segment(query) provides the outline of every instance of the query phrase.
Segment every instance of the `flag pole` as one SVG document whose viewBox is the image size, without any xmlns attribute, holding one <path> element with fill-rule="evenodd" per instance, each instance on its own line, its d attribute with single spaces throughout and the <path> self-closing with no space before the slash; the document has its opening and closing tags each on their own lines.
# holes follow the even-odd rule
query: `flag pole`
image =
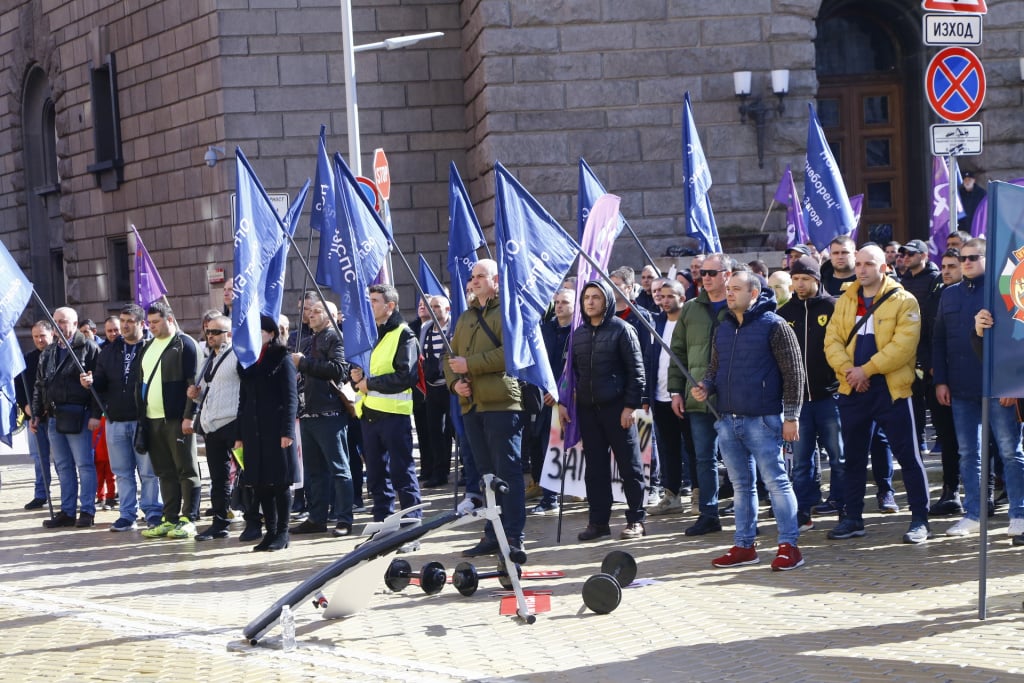
<svg viewBox="0 0 1024 683">
<path fill-rule="evenodd" d="M 628 222 L 623 217 L 623 223 L 625 227 L 629 232 L 633 238 L 649 264 L 651 264 L 660 275 L 660 268 L 651 255 L 644 246 L 635 231 Z"/>
<path fill-rule="evenodd" d="M 988 509 L 987 505 L 989 485 L 989 446 L 990 432 L 989 421 L 990 399 L 982 397 L 981 426 L 981 463 L 979 479 L 979 493 L 985 493 L 979 496 L 980 521 L 979 536 L 979 575 L 978 598 L 978 620 L 985 620 L 987 615 L 986 602 L 988 531 Z"/>
<path fill-rule="evenodd" d="M 295 351 L 299 352 L 301 345 L 303 323 L 302 318 L 304 311 L 305 294 L 309 279 L 309 268 L 307 266 L 304 272 L 302 289 L 303 295 L 300 299 L 299 320 L 296 335 Z M 307 263 L 311 257 L 311 253 L 313 238 L 313 229 L 311 225 L 309 237 L 307 243 L 307 251 L 304 263 Z"/>
<path fill-rule="evenodd" d="M 63 334 L 45 303 L 33 287 L 32 294 L 36 301 L 43 310 L 47 319 L 53 327 L 57 334 L 62 336 Z M 76 355 L 72 351 L 70 345 L 68 345 L 68 355 L 73 361 L 78 368 L 81 374 L 85 374 L 86 370 Z M 89 390 L 104 415 L 106 412 L 106 407 L 94 387 L 90 385 Z M 68 343 L 71 340 L 63 340 Z"/>
<path fill-rule="evenodd" d="M 652 337 L 666 352 L 671 360 L 680 370 L 688 381 L 695 386 L 699 384 L 677 356 L 672 350 L 670 345 L 656 332 L 652 324 L 643 317 L 638 315 L 638 320 L 642 323 Z M 608 274 L 595 259 L 575 244 L 579 252 L 590 264 L 606 283 L 610 285 L 617 296 L 623 296 Z M 719 420 L 719 413 L 709 401 L 706 403 L 709 411 Z M 613 305 L 614 301 L 608 304 Z"/>
<path fill-rule="evenodd" d="M 776 203 L 774 197 L 771 200 L 771 201 L 767 211 L 764 219 L 759 229 L 759 232 L 763 232 L 764 228 L 771 213 Z"/>
</svg>

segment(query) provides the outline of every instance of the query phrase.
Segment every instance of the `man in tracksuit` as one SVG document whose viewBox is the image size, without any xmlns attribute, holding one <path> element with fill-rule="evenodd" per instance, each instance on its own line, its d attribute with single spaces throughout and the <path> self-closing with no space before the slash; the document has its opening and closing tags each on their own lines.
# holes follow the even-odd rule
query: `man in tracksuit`
<svg viewBox="0 0 1024 683">
<path fill-rule="evenodd" d="M 817 443 L 821 443 L 828 453 L 830 464 L 830 501 L 842 500 L 844 459 L 840 431 L 840 419 L 836 396 L 838 385 L 835 375 L 826 358 L 824 348 L 825 331 L 834 311 L 835 299 L 821 288 L 819 264 L 812 256 L 802 256 L 792 262 L 790 271 L 795 296 L 778 309 L 778 313 L 793 329 L 799 342 L 806 381 L 804 399 L 800 415 L 800 438 L 793 445 L 792 479 L 798 506 L 798 520 L 803 531 L 812 528 L 811 509 L 821 502 L 820 475 L 815 449 Z"/>
<path fill-rule="evenodd" d="M 694 399 L 702 402 L 715 394 L 720 417 L 715 424 L 724 460 L 735 490 L 734 498 L 736 528 L 733 547 L 724 555 L 712 560 L 713 566 L 723 568 L 759 563 L 755 545 L 757 530 L 757 507 L 756 476 L 759 471 L 770 493 L 772 506 L 778 529 L 778 553 L 771 566 L 774 571 L 787 571 L 803 565 L 804 561 L 798 546 L 797 501 L 787 475 L 782 452 L 783 441 L 796 442 L 799 438 L 799 415 L 803 395 L 804 375 L 796 336 L 785 321 L 775 313 L 774 294 L 762 279 L 750 271 L 736 269 L 727 284 L 728 312 L 716 331 L 710 364 L 702 381 L 690 391 Z"/>
<path fill-rule="evenodd" d="M 571 350 L 576 383 L 575 395 L 566 399 L 575 401 L 585 462 L 585 481 L 590 511 L 588 525 L 577 537 L 583 542 L 611 534 L 609 525 L 612 503 L 610 449 L 616 461 L 627 503 L 626 516 L 627 525 L 619 535 L 623 540 L 645 536 L 644 483 L 638 436 L 633 412 L 641 406 L 645 388 L 645 375 L 641 346 L 633 327 L 616 316 L 614 291 L 606 282 L 594 280 L 584 286 L 580 299 L 583 321 L 573 336 Z M 565 404 L 559 403 L 561 423 L 568 424 L 570 417 Z"/>
<path fill-rule="evenodd" d="M 828 535 L 831 539 L 845 539 L 864 535 L 863 513 L 867 462 L 870 441 L 876 428 L 883 429 L 901 466 L 913 520 L 902 540 L 908 543 L 922 543 L 932 536 L 928 522 L 929 500 L 927 478 L 918 448 L 911 397 L 921 322 L 920 310 L 916 298 L 889 276 L 884 253 L 877 245 L 868 245 L 857 251 L 855 263 L 856 280 L 838 299 L 835 311 L 826 331 L 826 356 L 839 381 L 839 406 L 846 461 L 845 516 Z"/>
</svg>

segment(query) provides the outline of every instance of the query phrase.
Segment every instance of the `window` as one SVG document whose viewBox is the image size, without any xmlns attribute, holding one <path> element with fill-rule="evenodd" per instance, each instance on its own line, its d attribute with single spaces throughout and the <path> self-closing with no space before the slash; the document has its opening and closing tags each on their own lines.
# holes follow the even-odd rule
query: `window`
<svg viewBox="0 0 1024 683">
<path fill-rule="evenodd" d="M 104 191 L 115 191 L 123 180 L 123 161 L 121 153 L 121 145 L 115 55 L 109 52 L 101 65 L 90 64 L 91 98 L 95 152 L 95 161 L 87 169 L 96 176 L 98 183 Z"/>
<path fill-rule="evenodd" d="M 111 303 L 121 305 L 132 301 L 130 269 L 130 263 L 127 237 L 119 237 L 110 240 L 108 244 L 108 269 L 109 285 L 108 290 L 111 294 Z"/>
</svg>

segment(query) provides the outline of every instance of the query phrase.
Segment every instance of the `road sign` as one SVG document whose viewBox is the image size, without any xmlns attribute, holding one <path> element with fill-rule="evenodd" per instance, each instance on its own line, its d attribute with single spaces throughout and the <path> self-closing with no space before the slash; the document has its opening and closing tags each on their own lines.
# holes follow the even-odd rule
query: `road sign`
<svg viewBox="0 0 1024 683">
<path fill-rule="evenodd" d="M 939 46 L 954 45 L 971 45 L 978 46 L 982 44 L 982 22 L 981 15 L 973 14 L 925 14 L 923 18 L 923 39 L 925 45 Z"/>
<path fill-rule="evenodd" d="M 930 127 L 931 131 L 931 153 L 936 156 L 945 156 L 954 155 L 959 156 L 978 155 L 982 153 L 983 142 L 983 127 L 981 123 L 971 123 L 949 124 L 934 124 Z"/>
<path fill-rule="evenodd" d="M 377 148 L 374 152 L 374 159 L 373 163 L 374 179 L 382 200 L 386 202 L 390 199 L 391 182 L 388 161 L 382 148 Z"/>
<path fill-rule="evenodd" d="M 289 197 L 288 193 L 272 193 L 268 192 L 267 195 L 270 200 L 270 202 L 278 216 L 283 221 L 290 206 Z M 235 210 L 237 194 L 232 192 L 230 196 L 231 212 L 231 226 L 237 226 Z"/>
<path fill-rule="evenodd" d="M 356 176 L 356 180 L 367 199 L 373 206 L 376 211 L 380 211 L 380 194 L 378 189 L 374 182 L 368 178 L 361 176 Z"/>
<path fill-rule="evenodd" d="M 979 111 L 985 98 L 986 82 L 984 70 L 980 60 L 971 50 L 961 47 L 948 47 L 939 51 L 930 61 L 926 74 L 926 90 L 928 102 L 934 111 L 945 120 L 957 123 L 967 121 Z"/>
<path fill-rule="evenodd" d="M 925 11 L 944 12 L 980 14 L 987 14 L 987 7 L 986 0 L 923 0 L 922 6 Z"/>
</svg>

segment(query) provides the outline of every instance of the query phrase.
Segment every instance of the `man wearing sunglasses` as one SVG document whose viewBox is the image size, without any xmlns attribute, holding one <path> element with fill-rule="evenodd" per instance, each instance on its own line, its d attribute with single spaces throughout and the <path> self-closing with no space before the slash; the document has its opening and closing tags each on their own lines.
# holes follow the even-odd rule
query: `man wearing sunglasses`
<svg viewBox="0 0 1024 683">
<path fill-rule="evenodd" d="M 1004 465 L 1004 478 L 1009 504 L 1009 537 L 1024 535 L 1024 453 L 1021 446 L 1021 427 L 1016 418 L 1015 399 L 982 398 L 982 363 L 970 345 L 975 316 L 984 306 L 983 290 L 985 273 L 985 240 L 972 239 L 959 251 L 963 277 L 962 281 L 946 289 L 941 296 L 934 332 L 933 355 L 937 400 L 944 405 L 951 405 L 960 454 L 960 473 L 964 488 L 964 517 L 945 532 L 950 536 L 963 536 L 979 532 L 982 503 L 980 477 L 982 401 L 989 400 L 989 425 Z"/>
<path fill-rule="evenodd" d="M 692 377 L 698 381 L 703 378 L 710 364 L 712 341 L 716 329 L 727 308 L 726 285 L 735 265 L 733 259 L 723 254 L 711 254 L 706 257 L 700 269 L 701 291 L 697 297 L 685 303 L 672 335 L 671 344 L 672 351 L 683 363 Z M 686 535 L 692 536 L 721 531 L 718 506 L 717 434 L 714 417 L 709 411 L 706 403 L 693 397 L 691 391 L 694 387 L 674 363 L 669 366 L 668 386 L 673 412 L 680 418 L 688 412 L 693 438 L 696 462 L 697 486 L 699 490 L 700 509 L 697 521 L 685 531 Z"/>
</svg>

